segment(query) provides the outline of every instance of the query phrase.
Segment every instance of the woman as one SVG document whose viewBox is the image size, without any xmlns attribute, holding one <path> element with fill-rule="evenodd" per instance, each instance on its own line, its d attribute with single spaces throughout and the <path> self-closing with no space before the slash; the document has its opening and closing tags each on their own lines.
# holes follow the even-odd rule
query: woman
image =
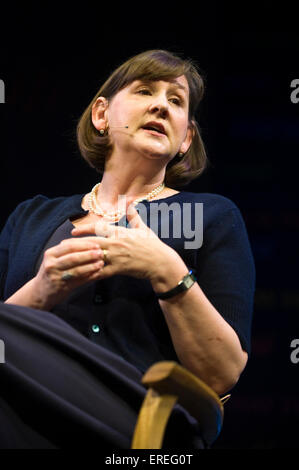
<svg viewBox="0 0 299 470">
<path fill-rule="evenodd" d="M 205 169 L 207 158 L 194 115 L 203 95 L 203 81 L 194 65 L 166 51 L 153 50 L 137 55 L 118 68 L 101 88 L 82 116 L 78 125 L 78 144 L 83 157 L 102 175 L 101 182 L 86 194 L 50 199 L 40 195 L 19 205 L 9 218 L 1 234 L 0 247 L 2 304 L 1 309 L 1 329 L 6 346 L 7 364 L 1 368 L 2 379 L 7 384 L 1 395 L 9 414 L 14 413 L 30 427 L 27 437 L 33 433 L 32 445 L 64 447 L 70 445 L 66 435 L 71 433 L 72 441 L 89 444 L 100 437 L 107 445 L 128 447 L 143 391 L 138 384 L 141 374 L 152 364 L 160 360 L 175 360 L 206 382 L 219 394 L 225 393 L 235 385 L 246 364 L 250 347 L 250 330 L 255 278 L 254 264 L 242 216 L 233 201 L 219 195 L 184 192 L 175 189 L 189 182 Z M 188 445 L 198 446 L 196 423 L 181 409 L 176 416 L 185 426 Z M 203 229 L 203 243 L 186 248 L 186 219 L 197 232 Z M 33 393 L 37 400 L 39 415 L 30 413 Z M 154 222 L 148 216 L 163 203 L 163 207 Z M 102 379 L 94 385 L 95 376 L 85 376 L 92 368 Z M 166 222 L 171 224 L 172 233 L 162 234 Z M 21 407 L 18 386 L 26 390 Z M 92 395 L 93 385 L 98 395 L 101 386 L 101 400 Z M 176 438 L 170 432 L 165 437 L 173 444 Z M 203 207 L 203 222 L 198 216 L 198 206 Z M 43 370 L 40 354 L 44 357 L 47 374 Z M 50 423 L 40 422 L 39 416 L 46 416 Z M 15 443 L 23 442 L 21 436 L 15 435 Z M 90 422 L 91 413 L 95 413 L 95 424 Z M 181 229 L 179 238 L 172 232 Z M 49 398 L 49 389 L 57 398 Z M 21 378 L 26 374 L 26 386 Z M 9 352 L 12 358 L 10 371 Z M 75 386 L 79 391 L 76 399 Z"/>
</svg>

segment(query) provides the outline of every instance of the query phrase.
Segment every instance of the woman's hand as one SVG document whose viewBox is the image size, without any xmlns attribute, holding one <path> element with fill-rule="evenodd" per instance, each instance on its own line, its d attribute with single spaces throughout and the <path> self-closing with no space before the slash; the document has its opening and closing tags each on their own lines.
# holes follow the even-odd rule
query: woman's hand
<svg viewBox="0 0 299 470">
<path fill-rule="evenodd" d="M 83 225 L 72 230 L 73 238 L 67 239 L 55 246 L 45 251 L 43 261 L 37 274 L 30 282 L 30 295 L 32 304 L 41 309 L 49 310 L 62 301 L 70 294 L 73 289 L 89 282 L 106 278 L 117 274 L 121 274 L 150 280 L 153 286 L 163 286 L 164 279 L 168 278 L 172 266 L 179 262 L 184 264 L 177 252 L 161 241 L 157 235 L 144 223 L 134 207 L 130 206 L 127 212 L 127 218 L 132 228 L 128 228 L 120 226 L 113 226 L 101 220 L 96 223 Z M 63 274 L 71 274 L 69 278 L 64 279 Z M 93 234 L 98 235 L 81 237 Z M 106 254 L 104 263 L 104 250 Z"/>
<path fill-rule="evenodd" d="M 131 205 L 127 210 L 127 218 L 131 228 L 127 228 L 122 226 L 114 226 L 102 220 L 95 223 L 83 225 L 72 230 L 72 235 L 79 236 L 90 234 L 96 234 L 102 249 L 106 250 L 105 255 L 105 267 L 97 274 L 97 279 L 102 279 L 117 274 L 129 275 L 138 278 L 146 278 L 153 282 L 161 276 L 161 274 L 172 261 L 180 257 L 173 249 L 161 241 L 157 235 L 143 222 L 136 209 Z"/>
<path fill-rule="evenodd" d="M 98 241 L 98 237 L 91 237 L 65 239 L 57 245 L 45 251 L 43 261 L 37 274 L 32 281 L 32 292 L 34 302 L 46 309 L 50 309 L 68 296 L 73 289 L 88 282 L 96 279 L 104 265 L 103 256 L 103 252 Z M 66 273 L 72 274 L 70 278 L 65 280 L 61 277 Z"/>
</svg>

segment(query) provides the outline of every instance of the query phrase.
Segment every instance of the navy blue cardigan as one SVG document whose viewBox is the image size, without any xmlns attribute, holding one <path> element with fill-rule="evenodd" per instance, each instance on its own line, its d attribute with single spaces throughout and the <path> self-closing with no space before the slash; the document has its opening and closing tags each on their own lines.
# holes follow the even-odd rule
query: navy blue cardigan
<svg viewBox="0 0 299 470">
<path fill-rule="evenodd" d="M 160 238 L 179 253 L 188 267 L 196 271 L 198 283 L 212 304 L 237 333 L 244 350 L 250 353 L 250 341 L 255 285 L 255 266 L 245 225 L 238 207 L 229 199 L 216 194 L 181 192 L 159 201 L 169 205 L 175 202 L 179 208 L 184 203 L 190 203 L 193 209 L 196 202 L 203 203 L 203 245 L 196 249 L 186 249 L 184 245 L 184 235 L 179 239 L 172 236 L 164 237 L 159 233 Z M 144 372 L 152 363 L 161 360 L 174 360 L 178 361 L 161 308 L 148 280 L 134 278 L 127 276 L 117 275 L 75 292 L 62 304 L 55 306 L 51 311 L 71 324 L 94 342 L 98 343 L 120 355 Z M 38 195 L 19 204 L 9 217 L 0 236 L 0 300 L 4 301 L 36 275 L 43 252 L 49 240 L 68 219 L 85 215 L 81 205 L 83 194 L 78 194 L 73 196 L 50 199 L 42 195 Z M 176 222 L 175 210 L 171 216 L 174 226 Z M 148 211 L 152 202 L 144 201 Z"/>
</svg>

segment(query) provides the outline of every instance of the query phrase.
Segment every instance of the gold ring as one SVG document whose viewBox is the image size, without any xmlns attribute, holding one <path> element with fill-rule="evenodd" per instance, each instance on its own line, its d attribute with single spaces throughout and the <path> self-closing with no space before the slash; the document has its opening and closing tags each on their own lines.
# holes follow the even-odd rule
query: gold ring
<svg viewBox="0 0 299 470">
<path fill-rule="evenodd" d="M 108 251 L 109 250 L 103 249 L 103 256 L 104 264 L 107 264 L 107 257 Z"/>
</svg>

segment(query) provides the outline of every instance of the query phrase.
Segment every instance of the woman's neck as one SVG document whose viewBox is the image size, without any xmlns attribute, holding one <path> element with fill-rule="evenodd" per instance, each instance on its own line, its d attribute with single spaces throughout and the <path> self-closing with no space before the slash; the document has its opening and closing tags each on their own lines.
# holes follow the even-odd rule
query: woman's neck
<svg viewBox="0 0 299 470">
<path fill-rule="evenodd" d="M 113 175 L 108 173 L 104 173 L 98 193 L 98 196 L 100 200 L 112 205 L 117 204 L 119 195 L 126 196 L 127 199 L 132 201 L 149 193 L 161 184 L 164 180 L 164 175 L 156 176 L 151 179 L 152 180 L 145 179 L 143 175 L 139 174 L 134 177 L 132 174 L 128 177 L 117 175 Z"/>
<path fill-rule="evenodd" d="M 146 158 L 136 152 L 124 153 L 119 151 L 118 154 L 113 153 L 105 162 L 105 169 L 98 194 L 107 204 L 114 205 L 118 203 L 118 196 L 124 195 L 129 199 L 134 200 L 147 194 L 164 182 L 166 168 L 164 159 Z"/>
<path fill-rule="evenodd" d="M 129 181 L 112 177 L 106 173 L 104 173 L 102 180 L 97 192 L 97 201 L 103 209 L 107 211 L 114 210 L 117 206 L 119 202 L 118 197 L 122 195 L 126 196 L 126 200 L 129 204 L 138 198 L 145 196 L 162 183 L 161 180 L 154 183 L 143 183 L 143 182 L 139 174 L 134 181 Z M 157 194 L 157 195 L 154 199 L 162 199 L 173 195 L 180 192 L 170 187 L 165 186 L 163 190 Z M 88 209 L 88 202 L 89 192 L 83 199 L 82 206 L 85 210 Z"/>
</svg>

